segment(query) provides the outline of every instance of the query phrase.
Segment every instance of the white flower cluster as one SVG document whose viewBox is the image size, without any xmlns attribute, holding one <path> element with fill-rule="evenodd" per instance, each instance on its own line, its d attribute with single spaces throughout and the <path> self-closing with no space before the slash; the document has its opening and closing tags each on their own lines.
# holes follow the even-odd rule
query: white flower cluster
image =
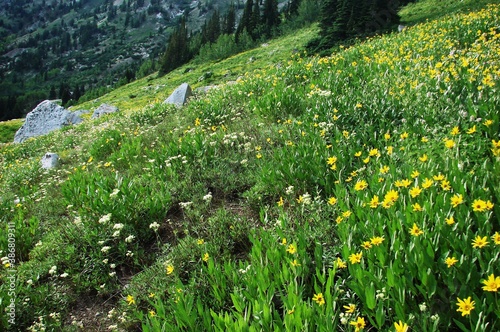
<svg viewBox="0 0 500 332">
<path fill-rule="evenodd" d="M 156 222 L 154 222 L 150 224 L 149 227 L 151 229 L 156 232 L 159 229 L 160 225 Z"/>
<path fill-rule="evenodd" d="M 203 200 L 208 203 L 212 200 L 212 196 L 213 197 L 211 193 L 209 192 L 208 194 L 203 197 Z"/>
<path fill-rule="evenodd" d="M 105 224 L 110 221 L 112 214 L 110 213 L 108 214 L 107 214 L 101 217 L 98 222 L 100 224 Z"/>
</svg>

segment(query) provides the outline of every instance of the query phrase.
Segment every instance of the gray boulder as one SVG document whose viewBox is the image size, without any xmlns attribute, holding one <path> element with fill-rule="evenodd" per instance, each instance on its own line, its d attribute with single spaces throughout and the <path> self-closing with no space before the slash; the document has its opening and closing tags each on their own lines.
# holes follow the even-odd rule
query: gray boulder
<svg viewBox="0 0 500 332">
<path fill-rule="evenodd" d="M 56 167 L 58 163 L 59 156 L 55 153 L 51 153 L 49 152 L 45 154 L 41 161 L 42 167 L 42 168 L 46 169 L 50 169 Z"/>
<path fill-rule="evenodd" d="M 181 106 L 185 104 L 188 98 L 192 96 L 192 90 L 188 83 L 183 83 L 163 102 L 166 104 L 173 104 L 179 106 Z"/>
<path fill-rule="evenodd" d="M 83 120 L 78 115 L 74 114 L 66 109 L 51 101 L 45 100 L 38 105 L 30 112 L 27 115 L 24 123 L 16 133 L 14 139 L 14 143 L 21 143 L 29 138 L 44 135 L 68 125 L 79 123 Z"/>
<path fill-rule="evenodd" d="M 110 105 L 106 104 L 101 104 L 94 112 L 92 116 L 92 119 L 98 118 L 104 115 L 114 113 L 119 111 L 117 107 L 115 106 Z"/>
</svg>

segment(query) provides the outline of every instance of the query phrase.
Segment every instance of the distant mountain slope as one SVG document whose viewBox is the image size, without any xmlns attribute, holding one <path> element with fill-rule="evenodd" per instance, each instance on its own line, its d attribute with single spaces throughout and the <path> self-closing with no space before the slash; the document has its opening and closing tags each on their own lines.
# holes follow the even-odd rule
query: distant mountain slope
<svg viewBox="0 0 500 332">
<path fill-rule="evenodd" d="M 197 31 L 215 9 L 223 12 L 229 4 L 229 0 L 207 1 L 159 0 L 0 0 L 0 113 L 2 110 L 20 115 L 30 110 L 32 106 L 42 99 L 56 96 L 60 98 L 69 97 L 75 100 L 90 89 L 115 86 L 121 80 L 125 83 L 131 80 L 142 63 L 148 59 L 155 59 L 165 46 L 169 35 L 177 23 L 179 16 L 188 13 L 188 24 L 190 31 Z M 7 118 L 7 114 L 0 114 L 0 119 Z"/>
</svg>

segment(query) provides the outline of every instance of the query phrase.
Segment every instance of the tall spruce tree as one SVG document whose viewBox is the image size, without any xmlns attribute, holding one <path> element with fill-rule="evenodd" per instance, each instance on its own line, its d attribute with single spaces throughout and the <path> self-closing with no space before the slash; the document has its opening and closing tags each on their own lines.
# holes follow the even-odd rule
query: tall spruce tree
<svg viewBox="0 0 500 332">
<path fill-rule="evenodd" d="M 264 0 L 264 7 L 262 17 L 263 31 L 266 37 L 271 37 L 272 32 L 273 28 L 278 26 L 280 22 L 277 0 Z"/>
<path fill-rule="evenodd" d="M 253 0 L 247 0 L 245 4 L 244 10 L 241 18 L 237 28 L 236 30 L 235 37 L 236 42 L 238 43 L 240 35 L 245 31 L 250 34 L 251 27 L 252 23 L 253 5 Z"/>
<path fill-rule="evenodd" d="M 226 14 L 223 22 L 222 33 L 225 34 L 232 34 L 235 32 L 236 18 L 236 14 L 235 7 L 233 3 L 232 2 Z"/>
<path fill-rule="evenodd" d="M 186 63 L 190 60 L 191 56 L 189 49 L 188 31 L 186 25 L 186 20 L 183 16 L 178 27 L 170 37 L 166 50 L 162 57 L 160 61 L 160 69 L 159 74 L 163 75 Z"/>
</svg>

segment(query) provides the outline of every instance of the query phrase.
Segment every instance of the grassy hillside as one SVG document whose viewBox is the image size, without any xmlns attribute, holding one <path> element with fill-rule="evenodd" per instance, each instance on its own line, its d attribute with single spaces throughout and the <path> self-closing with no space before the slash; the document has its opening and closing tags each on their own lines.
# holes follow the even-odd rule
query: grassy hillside
<svg viewBox="0 0 500 332">
<path fill-rule="evenodd" d="M 0 217 L 6 231 L 0 235 L 2 263 L 0 292 L 1 306 L 9 311 L 11 295 L 15 294 L 15 330 L 38 329 L 67 330 L 222 331 L 279 330 L 359 331 L 363 330 L 402 331 L 408 326 L 415 331 L 494 331 L 500 328 L 499 200 L 500 191 L 499 82 L 500 6 L 494 5 L 469 13 L 460 13 L 411 27 L 400 33 L 373 38 L 327 57 L 310 57 L 289 51 L 305 43 L 312 30 L 273 43 L 237 57 L 181 75 L 181 71 L 162 79 L 136 82 L 81 108 L 89 108 L 106 101 L 120 106 L 122 112 L 16 145 L 0 146 Z M 180 110 L 160 103 L 181 81 L 202 85 L 197 79 L 205 71 L 212 71 L 214 81 L 237 80 L 197 97 Z M 60 153 L 62 165 L 51 171 L 40 170 L 39 159 L 47 151 Z M 9 262 L 8 249 L 15 244 L 15 257 Z M 0 316 L 2 327 L 8 326 L 9 316 Z"/>
</svg>

